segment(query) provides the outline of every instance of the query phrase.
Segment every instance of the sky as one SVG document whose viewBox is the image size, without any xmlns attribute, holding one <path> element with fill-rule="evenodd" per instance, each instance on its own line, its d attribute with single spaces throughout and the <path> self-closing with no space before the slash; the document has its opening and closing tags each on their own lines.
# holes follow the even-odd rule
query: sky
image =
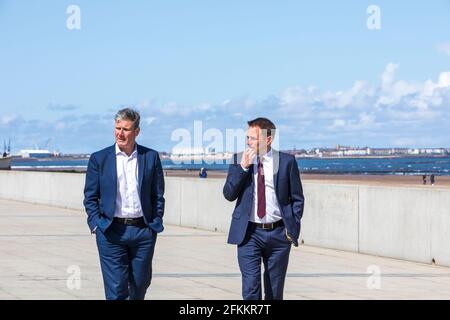
<svg viewBox="0 0 450 320">
<path fill-rule="evenodd" d="M 179 146 L 216 147 L 216 152 L 228 147 L 226 130 L 246 130 L 248 120 L 266 116 L 277 125 L 279 149 L 305 149 L 340 145 L 382 147 L 450 147 L 450 2 L 446 0 L 413 1 L 322 1 L 201 0 L 189 1 L 49 1 L 0 0 L 0 142 L 10 139 L 13 153 L 26 148 L 45 147 L 65 153 L 90 153 L 114 143 L 114 112 L 124 107 L 132 107 L 140 111 L 142 117 L 139 143 L 160 151 L 170 151 Z M 200 134 L 194 132 L 195 123 L 202 125 Z M 219 133 L 211 140 L 211 132 Z"/>
</svg>

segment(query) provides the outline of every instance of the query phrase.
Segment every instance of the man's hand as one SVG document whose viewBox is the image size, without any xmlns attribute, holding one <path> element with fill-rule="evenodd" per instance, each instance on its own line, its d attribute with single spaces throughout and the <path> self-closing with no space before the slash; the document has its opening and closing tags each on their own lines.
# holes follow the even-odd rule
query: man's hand
<svg viewBox="0 0 450 320">
<path fill-rule="evenodd" d="M 154 232 L 159 233 L 163 231 L 164 229 L 164 227 L 162 223 L 162 219 L 160 217 L 156 217 L 149 225 L 150 229 L 152 229 Z"/>
<path fill-rule="evenodd" d="M 247 169 L 252 165 L 254 160 L 256 156 L 256 152 L 254 149 L 250 148 L 248 148 L 243 154 L 241 161 L 241 164 L 242 168 Z"/>
<path fill-rule="evenodd" d="M 286 237 L 290 243 L 296 247 L 298 247 L 298 244 L 295 243 L 292 238 L 289 234 L 287 230 L 288 229 L 285 229 L 285 233 Z"/>
</svg>

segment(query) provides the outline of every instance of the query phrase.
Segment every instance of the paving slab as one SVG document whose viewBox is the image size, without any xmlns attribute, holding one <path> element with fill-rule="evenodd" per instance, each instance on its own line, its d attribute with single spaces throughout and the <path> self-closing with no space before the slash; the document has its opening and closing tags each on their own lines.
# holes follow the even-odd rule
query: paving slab
<svg viewBox="0 0 450 320">
<path fill-rule="evenodd" d="M 86 216 L 83 211 L 66 209 L 0 199 L 0 300 L 19 299 L 104 299 L 104 294 L 95 237 L 91 235 L 86 224 Z M 450 299 L 450 268 L 323 248 L 302 245 L 292 249 L 285 289 L 285 299 L 300 300 L 357 299 Z M 165 231 L 158 236 L 153 263 L 153 280 L 145 299 L 162 300 L 183 299 L 190 300 L 241 299 L 241 280 L 237 262 L 236 247 L 226 243 L 227 234 L 168 225 Z"/>
</svg>

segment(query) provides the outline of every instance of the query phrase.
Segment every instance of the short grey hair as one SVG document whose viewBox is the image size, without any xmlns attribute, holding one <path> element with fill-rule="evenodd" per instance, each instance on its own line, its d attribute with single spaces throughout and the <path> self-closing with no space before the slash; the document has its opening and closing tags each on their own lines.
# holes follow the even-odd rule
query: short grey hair
<svg viewBox="0 0 450 320">
<path fill-rule="evenodd" d="M 140 120 L 140 116 L 139 112 L 133 109 L 129 108 L 125 108 L 118 111 L 115 116 L 115 122 L 116 122 L 120 120 L 125 120 L 132 121 L 134 125 L 134 129 L 135 129 L 139 128 Z"/>
</svg>

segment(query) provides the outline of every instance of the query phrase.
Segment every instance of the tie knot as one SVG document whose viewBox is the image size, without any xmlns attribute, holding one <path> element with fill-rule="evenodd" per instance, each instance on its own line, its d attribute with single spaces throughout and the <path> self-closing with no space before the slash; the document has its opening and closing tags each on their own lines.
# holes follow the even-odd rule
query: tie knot
<svg viewBox="0 0 450 320">
<path fill-rule="evenodd" d="M 264 175 L 264 171 L 263 167 L 264 169 L 262 162 L 260 158 L 258 158 L 257 170 L 259 175 Z"/>
</svg>

